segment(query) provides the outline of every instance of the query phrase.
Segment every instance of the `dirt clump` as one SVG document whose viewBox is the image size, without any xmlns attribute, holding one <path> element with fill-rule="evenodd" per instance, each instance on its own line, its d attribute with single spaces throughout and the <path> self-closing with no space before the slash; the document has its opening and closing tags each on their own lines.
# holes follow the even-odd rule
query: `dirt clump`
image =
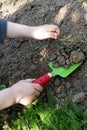
<svg viewBox="0 0 87 130">
<path fill-rule="evenodd" d="M 77 63 L 77 62 L 85 60 L 85 55 L 80 51 L 72 51 L 70 55 L 70 62 L 73 63 Z"/>
<path fill-rule="evenodd" d="M 62 52 L 61 50 L 51 56 L 50 60 L 52 61 L 53 59 L 54 63 L 54 67 L 56 67 L 63 66 L 67 68 L 72 65 L 81 61 L 84 61 L 85 60 L 85 56 L 83 52 L 77 50 L 75 51 L 71 51 L 70 54 L 67 54 L 62 48 Z"/>
</svg>

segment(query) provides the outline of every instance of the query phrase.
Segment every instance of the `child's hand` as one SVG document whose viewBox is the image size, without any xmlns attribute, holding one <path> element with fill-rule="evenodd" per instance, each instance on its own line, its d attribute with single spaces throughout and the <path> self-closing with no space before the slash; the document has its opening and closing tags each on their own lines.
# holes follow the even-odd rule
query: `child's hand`
<svg viewBox="0 0 87 130">
<path fill-rule="evenodd" d="M 11 87 L 13 93 L 16 101 L 16 103 L 21 103 L 19 104 L 27 105 L 31 103 L 32 103 L 32 101 L 36 99 L 36 97 L 40 95 L 40 92 L 44 91 L 43 90 L 42 86 L 41 86 L 38 84 L 32 83 L 33 79 L 25 79 L 27 80 L 22 80 L 15 84 Z"/>
<path fill-rule="evenodd" d="M 54 25 L 41 25 L 43 26 L 39 26 L 33 27 L 32 36 L 32 38 L 36 39 L 41 40 L 49 38 L 56 39 L 59 37 L 60 33 L 60 28 L 59 30 L 58 26 Z"/>
</svg>

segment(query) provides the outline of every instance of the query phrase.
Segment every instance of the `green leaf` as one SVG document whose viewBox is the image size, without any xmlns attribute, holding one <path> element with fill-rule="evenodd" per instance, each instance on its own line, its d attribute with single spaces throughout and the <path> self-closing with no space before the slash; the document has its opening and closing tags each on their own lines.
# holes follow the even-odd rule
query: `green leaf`
<svg viewBox="0 0 87 130">
<path fill-rule="evenodd" d="M 0 84 L 0 90 L 2 90 L 6 88 L 6 85 L 2 84 L 1 86 Z"/>
</svg>

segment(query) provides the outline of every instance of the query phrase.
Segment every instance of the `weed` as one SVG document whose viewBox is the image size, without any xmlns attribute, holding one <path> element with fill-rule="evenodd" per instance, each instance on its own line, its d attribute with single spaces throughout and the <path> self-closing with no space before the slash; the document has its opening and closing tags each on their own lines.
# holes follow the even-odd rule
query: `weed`
<svg viewBox="0 0 87 130">
<path fill-rule="evenodd" d="M 49 9 L 44 7 L 42 8 L 41 8 L 40 12 L 42 17 L 43 17 L 47 14 L 48 10 Z"/>
<path fill-rule="evenodd" d="M 60 37 L 59 42 L 64 45 L 67 46 L 74 45 L 78 42 L 73 39 L 74 38 L 69 38 L 65 36 L 61 36 L 63 37 Z"/>
<path fill-rule="evenodd" d="M 61 36 L 63 37 L 60 37 L 59 41 L 60 43 L 64 43 L 66 40 L 66 36 Z"/>
<path fill-rule="evenodd" d="M 6 88 L 6 85 L 2 84 L 1 86 L 0 84 L 0 90 L 2 90 Z"/>
<path fill-rule="evenodd" d="M 23 112 L 19 114 L 19 118 L 15 121 L 15 120 L 10 121 L 12 122 L 12 128 L 9 127 L 6 123 L 5 130 L 37 130 L 87 130 L 87 112 L 85 112 L 85 116 L 82 112 L 82 108 L 77 106 L 77 105 L 72 102 L 72 94 L 70 93 L 67 98 L 64 106 L 56 106 L 56 105 L 53 99 L 53 95 L 54 94 L 50 93 L 48 95 L 48 103 L 43 103 L 41 99 L 39 98 L 37 102 L 35 102 L 31 105 L 25 108 Z"/>
<path fill-rule="evenodd" d="M 68 54 L 73 50 L 71 48 L 66 48 L 65 50 Z"/>
</svg>

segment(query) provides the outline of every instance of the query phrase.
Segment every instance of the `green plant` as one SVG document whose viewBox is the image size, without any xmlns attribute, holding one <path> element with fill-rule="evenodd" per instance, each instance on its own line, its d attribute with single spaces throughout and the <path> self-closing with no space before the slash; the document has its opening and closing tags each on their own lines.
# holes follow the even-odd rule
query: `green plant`
<svg viewBox="0 0 87 130">
<path fill-rule="evenodd" d="M 60 37 L 59 41 L 60 43 L 64 43 L 66 40 L 66 36 L 61 36 L 63 37 Z"/>
<path fill-rule="evenodd" d="M 78 42 L 73 39 L 74 38 L 69 38 L 65 36 L 61 36 L 59 40 L 60 43 L 66 46 L 73 45 L 74 45 Z"/>
<path fill-rule="evenodd" d="M 78 107 L 77 105 L 72 102 L 72 94 L 69 94 L 66 101 L 65 105 L 61 107 L 61 106 L 59 107 L 56 105 L 53 99 L 53 95 L 54 94 L 50 93 L 48 95 L 48 103 L 43 103 L 40 98 L 37 102 L 34 102 L 31 106 L 30 104 L 27 108 L 26 107 L 22 113 L 19 113 L 19 117 L 16 121 L 14 120 L 11 121 L 12 125 L 12 128 L 9 127 L 7 123 L 5 126 L 5 130 L 37 130 L 87 130 L 87 113 L 86 111 L 85 116 L 82 112 L 82 108 Z"/>
<path fill-rule="evenodd" d="M 47 14 L 48 10 L 49 9 L 44 7 L 42 8 L 41 8 L 40 12 L 42 17 L 43 17 Z"/>
<path fill-rule="evenodd" d="M 0 90 L 2 90 L 6 88 L 6 85 L 2 84 L 1 86 L 0 84 Z"/>
</svg>

